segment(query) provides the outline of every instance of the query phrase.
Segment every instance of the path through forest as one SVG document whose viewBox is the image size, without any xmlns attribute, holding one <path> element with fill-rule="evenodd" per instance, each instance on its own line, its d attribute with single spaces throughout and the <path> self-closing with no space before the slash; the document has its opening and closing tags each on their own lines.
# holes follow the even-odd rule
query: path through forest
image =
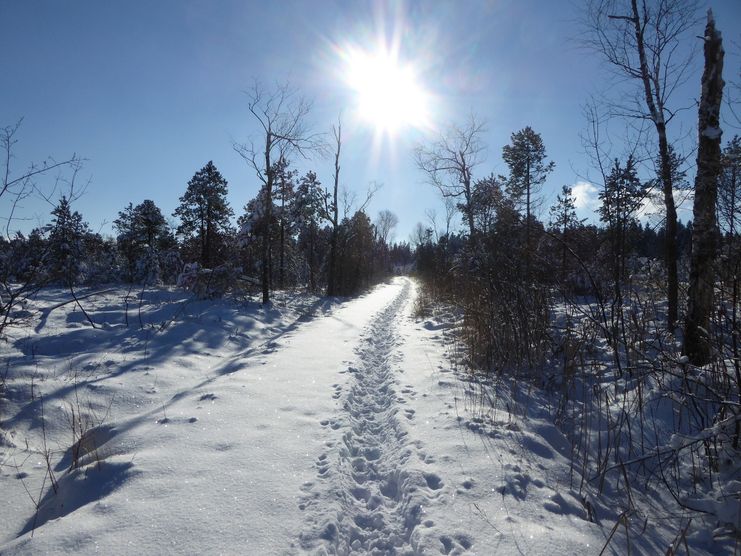
<svg viewBox="0 0 741 556">
<path fill-rule="evenodd" d="M 206 301 L 171 308 L 179 315 L 166 327 L 127 327 L 117 291 L 92 298 L 85 310 L 102 326 L 90 330 L 70 304 L 50 312 L 43 330 L 19 335 L 12 352 L 14 374 L 8 383 L 9 417 L 2 423 L 10 441 L 1 449 L 0 488 L 13 503 L 0 507 L 0 554 L 44 553 L 301 554 L 589 554 L 604 543 L 604 529 L 585 520 L 585 510 L 569 486 L 568 445 L 541 410 L 530 407 L 528 418 L 475 404 L 471 383 L 453 369 L 447 355 L 455 342 L 448 322 L 412 315 L 417 286 L 410 278 L 399 277 L 356 299 L 295 309 Z M 91 417 L 74 466 L 68 441 L 70 409 Z M 156 325 L 166 316 L 173 292 L 159 292 L 142 311 Z M 33 376 L 33 404 L 22 404 L 29 378 Z M 38 305 L 59 303 L 62 295 L 49 291 Z M 44 453 L 49 447 L 55 485 L 50 484 Z"/>
<path fill-rule="evenodd" d="M 407 280 L 401 291 L 371 322 L 364 332 L 356 349 L 358 364 L 346 369 L 353 376 L 347 393 L 334 423 L 340 424 L 341 441 L 334 457 L 324 452 L 319 458 L 317 483 L 309 483 L 304 487 L 308 492 L 304 507 L 313 515 L 310 519 L 314 531 L 305 535 L 308 546 L 316 535 L 330 551 L 342 554 L 351 552 L 400 553 L 414 550 L 414 532 L 421 522 L 423 508 L 429 505 L 443 485 L 439 476 L 431 472 L 425 473 L 414 449 L 421 444 L 410 438 L 404 423 L 414 419 L 415 410 L 409 407 L 404 396 L 414 392 L 410 387 L 400 387 L 398 372 L 402 361 L 398 349 L 400 342 L 398 323 L 409 300 L 410 284 Z M 314 489 L 325 489 L 324 495 L 315 496 Z M 327 498 L 337 500 L 335 504 L 329 503 Z"/>
</svg>

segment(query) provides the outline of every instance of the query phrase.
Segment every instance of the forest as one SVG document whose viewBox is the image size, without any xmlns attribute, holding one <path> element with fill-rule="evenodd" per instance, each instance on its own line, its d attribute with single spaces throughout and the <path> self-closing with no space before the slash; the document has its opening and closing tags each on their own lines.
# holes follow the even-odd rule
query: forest
<svg viewBox="0 0 741 556">
<path fill-rule="evenodd" d="M 282 477 L 304 473 L 319 476 L 301 485 L 300 510 L 310 518 L 286 518 L 287 527 L 306 520 L 293 551 L 340 554 L 494 553 L 481 539 L 500 538 L 507 553 L 523 552 L 491 511 L 505 497 L 524 503 L 537 482 L 509 460 L 500 467 L 511 474 L 469 504 L 476 534 L 453 534 L 454 510 L 426 522 L 419 509 L 452 504 L 452 465 L 434 459 L 434 435 L 415 447 L 424 472 L 409 467 L 415 415 L 428 410 L 448 426 L 493 442 L 507 436 L 532 449 L 543 460 L 542 477 L 560 476 L 545 510 L 590 524 L 592 537 L 581 553 L 739 553 L 741 545 L 741 154 L 739 68 L 724 68 L 724 24 L 689 0 L 586 1 L 583 46 L 611 70 L 620 93 L 584 103 L 582 145 L 590 163 L 589 180 L 596 190 L 595 218 L 580 218 L 573 184 L 560 186 L 552 204 L 546 194 L 555 166 L 536 124 L 512 131 L 501 150 L 487 144 L 485 117 L 474 114 L 418 140 L 413 153 L 416 173 L 440 199 L 445 212 L 431 211 L 407 239 L 394 239 L 399 220 L 394 205 L 373 215 L 368 207 L 381 186 L 343 188 L 343 119 L 340 115 L 327 134 L 311 128 L 311 105 L 294 86 L 254 84 L 246 93 L 249 114 L 260 133 L 246 141 L 232 140 L 231 149 L 252 174 L 259 191 L 242 207 L 229 206 L 227 181 L 212 161 L 196 161 L 175 210 L 167 215 L 150 199 L 134 199 L 111 217 L 113 235 L 94 231 L 74 204 L 90 190 L 82 181 L 83 158 L 47 159 L 23 168 L 13 166 L 23 120 L 0 129 L 3 168 L 0 195 L 6 226 L 0 240 L 0 335 L 4 370 L 0 372 L 0 465 L 5 481 L 20 480 L 32 508 L 20 531 L 0 527 L 0 553 L 32 553 L 33 535 L 89 503 L 70 494 L 95 467 L 103 484 L 136 482 L 128 462 L 119 478 L 105 475 L 100 462 L 129 453 L 112 445 L 118 433 L 141 426 L 130 407 L 114 400 L 113 389 L 95 402 L 81 403 L 77 389 L 94 392 L 114 353 L 143 362 L 148 372 L 174 365 L 167 354 L 181 343 L 202 341 L 172 369 L 209 369 L 179 390 L 172 375 L 146 394 L 164 390 L 146 421 L 174 428 L 187 420 L 174 410 L 187 396 L 211 404 L 239 393 L 227 380 L 273 361 L 289 370 L 274 399 L 260 398 L 255 416 L 292 405 L 285 399 L 308 394 L 290 383 L 305 370 L 289 361 L 324 350 L 347 367 L 332 386 L 337 406 L 305 407 L 306 415 L 335 411 L 318 432 L 305 432 L 298 416 L 295 429 L 327 446 L 309 471 L 285 467 Z M 25 199 L 41 196 L 49 206 L 48 222 L 24 232 L 12 230 Z M 353 352 L 310 330 L 334 314 L 353 324 L 327 331 L 356 348 Z M 207 358 L 229 342 L 197 337 L 211 328 L 240 346 L 223 365 Z M 702 81 L 692 84 L 696 99 L 676 98 L 692 62 L 702 65 Z M 66 326 L 81 338 L 80 351 L 49 347 Z M 75 358 L 93 353 L 96 341 L 105 345 L 87 376 Z M 681 137 L 675 118 L 688 103 L 693 133 Z M 457 493 L 463 499 L 486 474 L 482 470 L 475 480 L 461 476 Z M 702 50 L 679 61 L 684 42 L 700 37 Z M 255 544 L 270 554 L 293 532 Z M 317 158 L 331 163 L 330 173 L 304 169 Z M 290 360 L 288 337 L 309 346 Z M 682 201 L 692 205 L 692 218 L 683 222 L 677 212 Z M 71 311 L 52 328 L 46 320 L 61 309 Z M 476 459 L 477 471 L 494 464 L 489 453 Z M 424 383 L 433 395 L 423 402 L 414 397 Z M 131 339 L 138 355 L 115 351 Z M 119 486 L 91 495 L 98 504 Z M 440 393 L 454 377 L 455 394 Z M 52 537 L 38 549 L 59 548 Z M 38 186 L 40 178 L 53 180 L 52 189 Z M 31 453 L 41 462 L 29 472 Z"/>
</svg>

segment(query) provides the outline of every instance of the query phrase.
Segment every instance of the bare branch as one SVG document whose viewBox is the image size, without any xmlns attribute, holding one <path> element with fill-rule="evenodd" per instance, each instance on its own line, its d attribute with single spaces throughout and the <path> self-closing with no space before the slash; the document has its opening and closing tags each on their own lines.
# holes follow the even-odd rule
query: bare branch
<svg viewBox="0 0 741 556">
<path fill-rule="evenodd" d="M 430 146 L 418 146 L 415 153 L 417 166 L 426 176 L 428 182 L 439 190 L 443 197 L 464 197 L 464 211 L 468 220 L 470 234 L 474 236 L 474 226 L 472 213 L 470 209 L 474 169 L 482 162 L 485 149 L 481 137 L 485 131 L 485 124 L 478 121 L 472 114 L 464 126 L 452 126 L 434 142 Z"/>
<path fill-rule="evenodd" d="M 74 153 L 70 158 L 58 161 L 51 157 L 39 164 L 32 163 L 20 175 L 13 175 L 12 165 L 13 157 L 13 149 L 18 141 L 15 137 L 24 119 L 20 119 L 16 124 L 0 128 L 0 148 L 3 152 L 2 156 L 4 165 L 0 187 L 0 198 L 10 198 L 10 209 L 7 215 L 2 217 L 6 220 L 5 231 L 6 235 L 10 237 L 12 221 L 17 220 L 16 212 L 20 207 L 20 203 L 34 193 L 38 194 L 40 198 L 49 202 L 61 184 L 66 185 L 70 191 L 70 197 L 79 198 L 84 192 L 86 186 L 80 191 L 75 194 L 75 181 L 82 167 L 83 160 Z M 37 184 L 35 180 L 40 176 L 56 171 L 54 186 L 50 191 L 44 189 Z M 69 179 L 61 172 L 65 169 L 72 169 L 72 175 Z"/>
</svg>

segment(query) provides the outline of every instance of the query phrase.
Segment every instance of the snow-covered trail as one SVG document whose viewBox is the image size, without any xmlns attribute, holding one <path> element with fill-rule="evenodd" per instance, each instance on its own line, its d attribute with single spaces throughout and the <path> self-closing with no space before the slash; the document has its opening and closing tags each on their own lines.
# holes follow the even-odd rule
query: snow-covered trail
<svg viewBox="0 0 741 556">
<path fill-rule="evenodd" d="M 31 540 L 28 521 L 21 536 L 0 547 L 1 553 L 56 552 L 62 547 L 69 551 L 115 553 L 239 553 L 268 554 L 302 552 L 306 546 L 306 484 L 315 481 L 334 442 L 335 433 L 347 433 L 345 451 L 357 451 L 373 439 L 357 434 L 362 420 L 362 389 L 381 391 L 370 376 L 363 385 L 350 369 L 366 356 L 384 359 L 394 339 L 390 330 L 384 345 L 360 353 L 361 333 L 381 310 L 377 326 L 391 322 L 408 300 L 408 279 L 398 279 L 319 317 L 292 329 L 245 358 L 225 351 L 205 357 L 196 351 L 145 373 L 150 384 L 153 373 L 159 389 L 170 391 L 161 412 L 149 405 L 141 415 L 113 417 L 99 436 L 100 471 L 95 465 L 62 476 L 59 496 L 49 496 Z M 169 382 L 173 376 L 196 370 L 208 363 L 200 378 L 178 388 Z M 141 389 L 142 374 L 118 376 L 129 392 Z M 356 433 L 345 431 L 333 417 L 339 411 L 355 422 Z M 400 438 L 385 453 L 387 473 L 395 468 L 391 454 L 402 446 Z M 408 537 L 396 522 L 389 521 L 388 526 Z M 386 377 L 386 392 L 392 396 L 391 379 Z M 397 519 L 405 521 L 400 500 Z M 379 411 L 387 399 L 380 397 L 377 402 Z M 369 447 L 362 457 L 374 457 Z M 390 495 L 393 485 L 383 486 Z M 347 527 L 334 538 L 340 540 Z"/>
<path fill-rule="evenodd" d="M 298 320 L 272 320 L 269 314 L 240 315 L 235 307 L 204 302 L 203 311 L 182 320 L 171 336 L 156 334 L 142 351 L 127 348 L 116 356 L 106 346 L 107 331 L 86 332 L 81 354 L 69 366 L 106 362 L 92 379 L 70 385 L 68 375 L 55 371 L 65 358 L 52 352 L 39 361 L 28 357 L 28 369 L 49 368 L 40 387 L 45 393 L 68 392 L 109 413 L 105 422 L 92 431 L 78 468 L 69 471 L 69 444 L 60 445 L 62 455 L 55 467 L 59 490 L 55 495 L 46 483 L 42 508 L 36 517 L 24 488 L 42 484 L 46 467 L 38 454 L 18 448 L 12 458 L 19 468 L 0 467 L 0 488 L 13 503 L 0 510 L 0 555 L 54 553 L 151 554 L 399 554 L 595 554 L 605 541 L 605 529 L 585 520 L 586 513 L 568 484 L 567 444 L 545 415 L 523 417 L 471 403 L 465 382 L 451 369 L 447 354 L 453 340 L 444 322 L 415 319 L 411 313 L 417 285 L 401 276 L 359 298 Z M 48 326 L 49 338 L 61 346 L 87 329 L 76 326 L 75 314 L 58 314 Z M 63 419 L 68 398 L 45 403 L 47 423 L 60 423 L 57 436 L 66 440 Z M 39 444 L 38 421 L 27 411 L 15 421 L 26 437 Z M 98 317 L 111 312 L 112 299 L 101 300 Z M 129 347 L 127 328 L 118 328 L 117 342 Z"/>
<path fill-rule="evenodd" d="M 341 408 L 332 424 L 341 434 L 338 453 L 331 456 L 325 452 L 319 457 L 317 481 L 305 483 L 306 499 L 302 505 L 309 515 L 310 530 L 303 535 L 305 548 L 315 548 L 318 543 L 330 552 L 339 554 L 366 553 L 396 554 L 415 551 L 415 528 L 421 524 L 424 506 L 429 505 L 442 485 L 440 477 L 433 473 L 423 473 L 414 454 L 415 445 L 403 423 L 413 419 L 415 410 L 403 406 L 407 403 L 402 394 L 397 394 L 397 365 L 400 361 L 398 323 L 409 300 L 410 284 L 407 280 L 401 291 L 368 325 L 356 350 L 359 363 L 346 369 L 353 377 Z M 401 389 L 401 393 L 409 393 L 409 389 Z"/>
</svg>

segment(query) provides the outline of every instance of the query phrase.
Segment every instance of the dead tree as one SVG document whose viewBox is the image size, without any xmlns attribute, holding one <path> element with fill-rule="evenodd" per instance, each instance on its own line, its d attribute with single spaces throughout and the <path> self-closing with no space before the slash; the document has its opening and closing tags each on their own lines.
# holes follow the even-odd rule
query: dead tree
<svg viewBox="0 0 741 556">
<path fill-rule="evenodd" d="M 612 108 L 616 114 L 651 122 L 657 133 L 661 183 L 665 210 L 665 234 L 664 257 L 667 274 L 668 328 L 673 331 L 678 318 L 678 277 L 677 214 L 673 195 L 674 187 L 667 126 L 677 113 L 668 107 L 671 94 L 687 77 L 691 54 L 683 57 L 678 46 L 685 34 L 696 25 L 697 0 L 590 0 L 587 10 L 587 45 L 607 59 L 621 79 L 626 77 L 636 82 L 636 93 L 631 102 L 622 102 Z"/>
<path fill-rule="evenodd" d="M 329 220 L 332 226 L 330 242 L 330 252 L 328 278 L 327 295 L 332 296 L 336 294 L 337 254 L 337 249 L 339 221 L 338 210 L 339 212 L 339 201 L 338 197 L 341 147 L 341 121 L 338 119 L 337 127 L 333 127 L 332 129 L 336 147 L 334 161 L 333 191 L 330 202 L 329 195 L 325 196 L 325 202 L 324 213 L 325 219 Z"/>
<path fill-rule="evenodd" d="M 399 221 L 397 216 L 389 210 L 384 209 L 380 211 L 375 223 L 375 227 L 378 233 L 378 238 L 383 245 L 388 246 L 389 242 L 392 238 L 393 229 L 397 226 Z"/>
<path fill-rule="evenodd" d="M 724 54 L 720 32 L 716 30 L 712 13 L 709 9 L 704 38 L 705 65 L 702 80 L 702 90 L 698 119 L 699 141 L 693 215 L 694 221 L 688 301 L 688 313 L 686 319 L 683 351 L 694 365 L 707 364 L 711 360 L 710 332 L 710 319 L 712 311 L 715 274 L 715 261 L 717 250 L 717 232 L 716 213 L 717 185 L 721 164 L 721 146 L 720 111 L 724 83 L 722 77 Z"/>
<path fill-rule="evenodd" d="M 438 189 L 444 198 L 464 198 L 458 205 L 468 224 L 470 241 L 474 242 L 476 233 L 472 200 L 473 192 L 473 170 L 482 160 L 484 147 L 480 139 L 485 130 L 485 126 L 472 115 L 464 127 L 454 126 L 429 146 L 419 146 L 415 153 L 417 166 L 426 176 L 429 182 Z"/>
<path fill-rule="evenodd" d="M 246 92 L 248 99 L 248 109 L 259 125 L 261 139 L 259 143 L 252 141 L 245 144 L 233 143 L 233 148 L 248 164 L 255 172 L 263 188 L 263 217 L 268 226 L 272 217 L 273 189 L 276 183 L 278 167 L 276 162 L 294 153 L 306 158 L 311 151 L 321 147 L 321 136 L 310 131 L 306 122 L 310 109 L 310 104 L 287 85 L 279 85 L 272 91 L 267 92 L 259 83 L 255 83 L 250 91 Z M 262 239 L 262 266 L 261 279 L 263 304 L 270 302 L 270 238 L 267 229 Z"/>
</svg>

